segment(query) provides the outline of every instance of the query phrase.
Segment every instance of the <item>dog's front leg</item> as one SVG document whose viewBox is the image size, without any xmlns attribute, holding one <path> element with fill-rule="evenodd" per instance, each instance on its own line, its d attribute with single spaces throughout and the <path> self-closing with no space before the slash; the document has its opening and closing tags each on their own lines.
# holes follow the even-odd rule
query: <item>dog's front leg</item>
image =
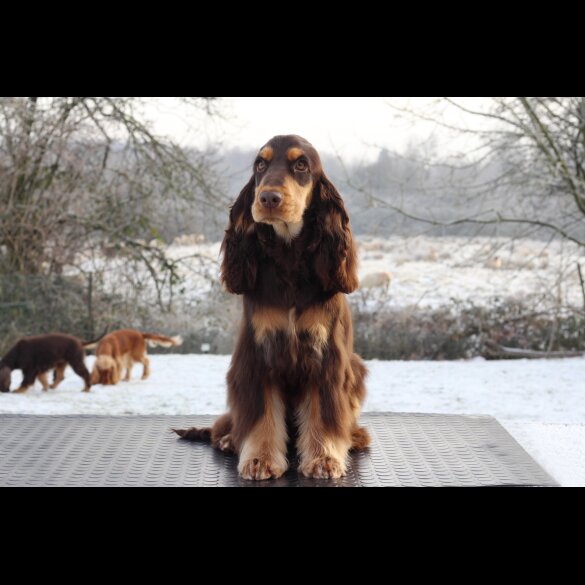
<svg viewBox="0 0 585 585">
<path fill-rule="evenodd" d="M 24 393 L 32 386 L 33 386 L 36 379 L 36 373 L 27 372 L 23 372 L 23 379 L 19 388 L 14 391 L 16 393 Z"/>
<path fill-rule="evenodd" d="M 262 480 L 281 477 L 288 468 L 288 462 L 286 457 L 287 447 L 287 432 L 285 406 L 278 388 L 270 384 L 266 384 L 264 391 L 264 412 L 242 443 L 238 468 L 239 473 L 244 479 L 253 480 Z"/>
<path fill-rule="evenodd" d="M 42 391 L 47 392 L 49 388 L 49 383 L 47 377 L 47 372 L 42 372 L 44 373 L 41 373 L 37 376 L 42 386 Z"/>
<path fill-rule="evenodd" d="M 54 372 L 53 379 L 53 383 L 49 387 L 52 389 L 56 389 L 59 384 L 64 380 L 64 375 L 66 364 L 61 363 L 56 366 Z"/>
<path fill-rule="evenodd" d="M 345 475 L 349 450 L 351 446 L 351 437 L 348 424 L 342 419 L 346 419 L 343 406 L 333 414 L 334 417 L 341 415 L 341 420 L 333 420 L 326 411 L 331 405 L 325 404 L 319 387 L 314 386 L 309 389 L 296 414 L 298 426 L 298 432 L 297 449 L 300 457 L 299 466 L 299 472 L 305 476 L 320 479 L 338 478 Z"/>
<path fill-rule="evenodd" d="M 299 343 L 299 367 L 305 374 L 300 386 L 304 394 L 295 412 L 298 430 L 297 449 L 299 456 L 299 472 L 307 477 L 318 478 L 338 478 L 345 475 L 349 450 L 351 446 L 351 432 L 354 425 L 355 415 L 350 402 L 350 388 L 353 377 L 343 345 L 335 342 L 332 333 L 332 315 L 321 308 L 314 308 L 300 315 L 297 324 Z"/>
</svg>

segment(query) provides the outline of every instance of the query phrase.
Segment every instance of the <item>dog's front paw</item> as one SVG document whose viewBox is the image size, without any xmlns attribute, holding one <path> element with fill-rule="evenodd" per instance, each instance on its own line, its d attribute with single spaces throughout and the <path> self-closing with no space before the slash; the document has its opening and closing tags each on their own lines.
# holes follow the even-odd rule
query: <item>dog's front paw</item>
<svg viewBox="0 0 585 585">
<path fill-rule="evenodd" d="M 299 470 L 304 476 L 317 479 L 335 479 L 345 475 L 345 466 L 344 462 L 329 456 L 324 456 L 309 461 L 303 462 L 299 465 Z"/>
<path fill-rule="evenodd" d="M 282 476 L 286 470 L 286 467 L 279 463 L 268 457 L 256 457 L 258 458 L 249 459 L 240 463 L 238 467 L 241 478 L 249 480 L 265 480 L 273 478 L 278 478 Z"/>
</svg>

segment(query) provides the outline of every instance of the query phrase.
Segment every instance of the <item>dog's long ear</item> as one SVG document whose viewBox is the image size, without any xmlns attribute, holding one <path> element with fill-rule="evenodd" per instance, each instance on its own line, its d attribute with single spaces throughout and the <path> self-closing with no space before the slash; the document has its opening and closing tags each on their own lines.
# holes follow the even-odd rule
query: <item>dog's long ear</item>
<svg viewBox="0 0 585 585">
<path fill-rule="evenodd" d="M 221 247 L 223 257 L 221 267 L 221 280 L 229 292 L 239 294 L 252 291 L 255 286 L 257 269 L 258 243 L 255 231 L 255 224 L 251 212 L 251 208 L 254 200 L 255 186 L 255 180 L 253 175 L 237 198 L 230 210 L 229 221 Z"/>
<path fill-rule="evenodd" d="M 349 218 L 342 199 L 333 184 L 323 175 L 317 184 L 313 195 L 318 198 L 317 204 L 319 209 L 317 217 L 319 240 L 315 248 L 314 265 L 315 272 L 320 280 L 325 291 L 351 293 L 358 287 L 357 266 L 357 255 L 349 223 Z"/>
</svg>

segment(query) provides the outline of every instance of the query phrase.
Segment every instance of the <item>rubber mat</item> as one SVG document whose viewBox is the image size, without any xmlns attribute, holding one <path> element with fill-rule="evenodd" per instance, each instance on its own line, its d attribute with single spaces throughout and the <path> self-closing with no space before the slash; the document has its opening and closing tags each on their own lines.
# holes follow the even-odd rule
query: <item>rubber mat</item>
<svg viewBox="0 0 585 585">
<path fill-rule="evenodd" d="M 368 451 L 352 454 L 347 476 L 338 480 L 311 480 L 299 476 L 293 466 L 281 479 L 261 482 L 246 481 L 237 476 L 237 458 L 214 450 L 207 444 L 182 441 L 169 431 L 170 427 L 206 426 L 214 420 L 214 416 L 54 416 L 0 415 L 0 486 L 248 486 L 259 487 L 282 486 L 556 486 L 556 482 L 536 463 L 494 418 L 485 416 L 384 413 L 370 413 L 362 416 L 362 423 L 367 426 L 372 436 L 372 444 Z"/>
</svg>

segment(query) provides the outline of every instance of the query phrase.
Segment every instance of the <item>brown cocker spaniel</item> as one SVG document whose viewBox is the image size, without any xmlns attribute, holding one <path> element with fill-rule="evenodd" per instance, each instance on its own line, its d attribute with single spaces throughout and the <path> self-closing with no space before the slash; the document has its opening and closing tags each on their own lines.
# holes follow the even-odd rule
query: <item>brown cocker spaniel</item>
<svg viewBox="0 0 585 585">
<path fill-rule="evenodd" d="M 369 443 L 368 431 L 358 426 L 357 420 L 365 394 L 366 366 L 353 351 L 352 319 L 345 295 L 358 288 L 357 258 L 347 213 L 339 193 L 324 173 L 319 155 L 312 145 L 298 135 L 275 136 L 260 149 L 253 168 L 253 175 L 231 208 L 229 225 L 223 241 L 222 280 L 229 292 L 243 295 L 243 318 L 240 332 L 227 377 L 229 411 L 220 417 L 210 429 L 176 430 L 183 439 L 210 440 L 216 448 L 239 453 L 239 472 L 244 479 L 259 480 L 280 477 L 287 469 L 287 443 L 294 438 L 299 456 L 299 471 L 306 476 L 316 478 L 337 478 L 345 474 L 349 449 L 364 449 Z"/>
</svg>

